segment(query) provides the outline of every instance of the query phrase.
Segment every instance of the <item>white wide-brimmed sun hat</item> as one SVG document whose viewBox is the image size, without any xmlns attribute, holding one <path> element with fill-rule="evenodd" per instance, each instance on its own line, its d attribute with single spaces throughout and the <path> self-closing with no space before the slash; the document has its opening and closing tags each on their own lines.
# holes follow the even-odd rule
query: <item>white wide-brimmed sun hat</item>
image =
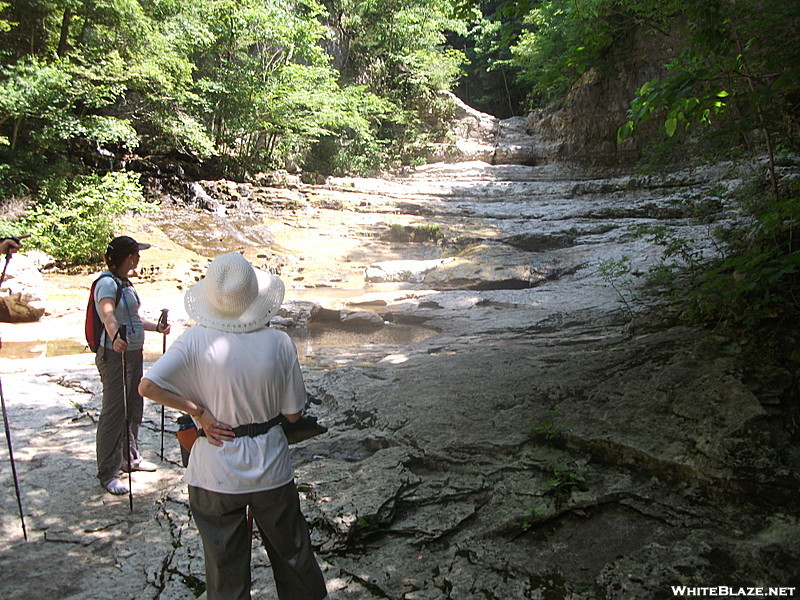
<svg viewBox="0 0 800 600">
<path fill-rule="evenodd" d="M 201 325 L 227 332 L 247 332 L 254 331 L 266 325 L 279 310 L 283 300 L 285 291 L 284 284 L 278 277 L 256 269 L 238 252 L 232 252 L 218 257 L 211 262 L 205 277 L 191 287 L 185 294 L 184 303 L 188 315 Z"/>
</svg>

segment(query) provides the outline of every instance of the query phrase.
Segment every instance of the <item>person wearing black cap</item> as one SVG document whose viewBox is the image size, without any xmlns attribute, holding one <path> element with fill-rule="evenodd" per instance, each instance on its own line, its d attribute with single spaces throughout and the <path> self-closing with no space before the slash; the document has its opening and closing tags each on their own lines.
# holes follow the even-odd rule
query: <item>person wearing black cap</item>
<svg viewBox="0 0 800 600">
<path fill-rule="evenodd" d="M 115 237 L 108 246 L 105 258 L 108 269 L 101 274 L 94 290 L 95 306 L 103 322 L 104 330 L 95 360 L 103 387 L 102 408 L 98 422 L 96 448 L 97 455 L 98 479 L 105 490 L 114 495 L 128 494 L 129 490 L 119 476 L 129 465 L 125 452 L 130 447 L 130 465 L 132 470 L 152 471 L 156 468 L 154 464 L 143 459 L 138 450 L 138 430 L 142 420 L 143 400 L 137 389 L 143 373 L 143 347 L 145 330 L 168 334 L 170 325 L 162 326 L 139 316 L 140 301 L 127 275 L 139 265 L 139 251 L 149 248 L 150 244 L 142 244 L 128 236 Z M 127 420 L 126 413 L 122 361 L 124 352 L 127 375 Z M 118 335 L 121 325 L 126 326 L 127 340 Z M 129 437 L 129 445 L 124 438 Z"/>
</svg>

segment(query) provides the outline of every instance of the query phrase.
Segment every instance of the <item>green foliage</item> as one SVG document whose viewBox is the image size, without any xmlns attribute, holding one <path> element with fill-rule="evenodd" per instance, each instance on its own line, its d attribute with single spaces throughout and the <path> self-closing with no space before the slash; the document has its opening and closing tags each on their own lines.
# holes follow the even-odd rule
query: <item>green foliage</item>
<svg viewBox="0 0 800 600">
<path fill-rule="evenodd" d="M 634 234 L 638 237 L 645 237 L 650 242 L 663 247 L 662 263 L 669 264 L 675 260 L 680 261 L 680 265 L 688 269 L 693 280 L 703 267 L 704 261 L 704 253 L 698 249 L 693 241 L 678 234 L 676 230 L 666 225 L 657 225 L 641 224 L 633 227 Z"/>
<path fill-rule="evenodd" d="M 544 488 L 537 493 L 538 498 L 537 505 L 529 509 L 528 513 L 521 523 L 521 529 L 525 532 L 531 531 L 538 525 L 556 515 L 575 489 L 587 490 L 587 484 L 588 468 L 575 465 L 564 465 L 548 464 L 544 473 L 547 478 Z"/>
<path fill-rule="evenodd" d="M 43 250 L 65 264 L 82 264 L 101 261 L 108 243 L 115 235 L 116 218 L 128 211 L 151 212 L 157 208 L 144 201 L 136 174 L 127 173 L 110 173 L 102 177 L 93 175 L 69 181 L 63 179 L 47 181 L 43 195 L 43 201 L 35 206 L 15 225 L 5 222 L 4 228 L 13 227 L 18 234 L 29 233 L 32 237 L 26 241 L 26 247 Z"/>
<path fill-rule="evenodd" d="M 620 140 L 632 134 L 644 122 L 653 118 L 661 119 L 664 134 L 672 139 L 679 131 L 712 124 L 726 138 L 725 146 L 735 149 L 753 143 L 746 136 L 749 131 L 760 131 L 758 151 L 769 154 L 773 197 L 777 192 L 773 167 L 775 150 L 782 146 L 799 150 L 800 142 L 797 133 L 800 120 L 794 98 L 800 91 L 800 49 L 797 44 L 797 23 L 800 18 L 800 4 L 784 2 L 765 3 L 755 0 L 725 1 L 710 3 L 671 3 L 666 11 L 655 5 L 650 8 L 652 15 L 675 15 L 679 35 L 686 40 L 683 51 L 667 65 L 665 75 L 644 83 L 632 102 L 627 121 L 618 131 Z"/>
<path fill-rule="evenodd" d="M 287 66 L 286 71 L 292 87 L 278 90 L 262 112 L 262 123 L 268 126 L 271 154 L 262 158 L 273 163 L 280 157 L 295 158 L 306 166 L 324 173 L 367 172 L 376 168 L 386 161 L 385 147 L 377 137 L 373 124 L 391 114 L 393 108 L 388 101 L 369 92 L 365 86 L 340 87 L 336 82 L 335 72 L 326 67 L 313 69 L 300 66 Z M 327 140 L 325 162 L 320 160 L 322 147 L 317 144 Z"/>
<path fill-rule="evenodd" d="M 703 149 L 718 161 L 721 157 L 766 156 L 767 182 L 742 205 L 754 219 L 739 226 L 713 229 L 713 240 L 723 259 L 714 263 L 697 250 L 694 242 L 665 227 L 641 227 L 638 233 L 664 248 L 662 264 L 650 271 L 650 281 L 666 285 L 678 281 L 695 286 L 689 315 L 706 322 L 729 322 L 754 327 L 768 319 L 777 321 L 798 317 L 798 262 L 796 237 L 798 190 L 781 182 L 777 165 L 800 150 L 800 114 L 796 100 L 800 93 L 800 47 L 797 43 L 800 6 L 797 2 L 763 2 L 756 0 L 703 2 L 639 0 L 543 0 L 539 2 L 503 1 L 498 11 L 527 23 L 511 37 L 513 58 L 509 61 L 533 90 L 533 104 L 562 100 L 589 68 L 601 79 L 615 68 L 614 62 L 631 39 L 653 38 L 668 41 L 675 51 L 665 62 L 661 74 L 641 84 L 632 101 L 626 120 L 618 130 L 618 143 L 639 132 L 648 121 L 659 123 L 666 148 L 679 148 L 682 156 L 690 156 L 692 150 Z M 623 258 L 601 264 L 600 274 L 632 312 L 631 265 Z M 711 227 L 720 199 L 709 198 L 690 208 Z"/>
<path fill-rule="evenodd" d="M 586 482 L 587 468 L 552 467 L 552 476 L 548 483 L 547 493 L 551 493 L 557 491 L 575 487 L 579 487 Z"/>
<path fill-rule="evenodd" d="M 570 0 L 566 2 L 554 0 L 541 2 L 539 6 L 532 8 L 525 17 L 528 28 L 511 48 L 513 57 L 509 63 L 519 69 L 521 81 L 531 86 L 535 103 L 541 105 L 565 96 L 576 79 L 590 67 L 600 63 L 598 56 L 610 46 L 614 38 L 615 20 L 609 17 L 609 8 L 617 3 L 591 0 Z"/>
<path fill-rule="evenodd" d="M 0 218 L 0 237 L 12 237 L 22 235 L 21 230 L 21 226 L 16 222 Z"/>
<path fill-rule="evenodd" d="M 474 12 L 445 0 L 402 0 L 385 4 L 367 0 L 301 0 L 287 4 L 278 0 L 117 0 L 97 3 L 72 0 L 10 0 L 0 5 L 0 194 L 36 193 L 41 181 L 57 176 L 83 175 L 94 170 L 98 152 L 168 153 L 174 150 L 203 159 L 213 156 L 230 178 L 296 161 L 308 169 L 334 174 L 365 173 L 391 165 L 415 163 L 442 136 L 442 124 L 452 109 L 437 93 L 452 86 L 463 61 L 462 53 L 446 45 L 445 30 L 466 33 L 465 19 Z"/>
<path fill-rule="evenodd" d="M 573 426 L 561 422 L 558 414 L 554 411 L 549 411 L 535 415 L 531 431 L 534 438 L 541 439 L 547 441 L 556 441 L 561 439 L 566 431 Z"/>
<path fill-rule="evenodd" d="M 752 221 L 716 231 L 717 237 L 727 249 L 725 256 L 705 269 L 691 293 L 687 307 L 687 315 L 700 321 L 713 324 L 723 323 L 751 328 L 759 327 L 768 321 L 776 323 L 794 323 L 800 315 L 800 247 L 798 247 L 796 230 L 800 224 L 800 190 L 796 183 L 787 185 L 781 197 L 775 201 L 764 188 L 762 180 L 762 186 L 746 184 L 742 187 L 748 190 L 739 199 L 743 207 L 752 217 Z"/>
<path fill-rule="evenodd" d="M 523 532 L 528 532 L 534 529 L 537 524 L 545 520 L 553 514 L 553 511 L 547 507 L 543 506 L 538 506 L 531 508 L 528 512 L 528 514 L 521 524 L 521 528 Z"/>
<path fill-rule="evenodd" d="M 519 71 L 518 79 L 530 87 L 530 100 L 533 105 L 540 106 L 563 100 L 577 80 L 591 68 L 603 75 L 614 72 L 616 52 L 637 30 L 666 31 L 674 23 L 680 0 L 657 1 L 653 0 L 512 0 L 502 3 L 497 12 L 504 17 L 503 30 L 507 33 L 512 55 L 508 63 Z"/>
<path fill-rule="evenodd" d="M 375 123 L 377 139 L 385 143 L 389 163 L 413 164 L 418 157 L 428 151 L 430 141 L 441 136 L 443 119 L 449 108 L 439 95 L 438 91 L 450 89 L 460 72 L 464 57 L 462 51 L 447 47 L 445 30 L 466 34 L 466 24 L 455 16 L 460 12 L 447 0 L 409 0 L 386 2 L 370 0 L 328 0 L 327 5 L 340 47 L 345 53 L 337 67 L 345 84 L 365 85 L 370 92 L 390 102 L 393 108 L 391 115 Z"/>
<path fill-rule="evenodd" d="M 7 31 L 11 28 L 11 23 L 4 19 L 0 18 L 0 32 Z M 0 2 L 0 14 L 4 13 L 2 12 L 10 5 L 6 2 Z"/>
<path fill-rule="evenodd" d="M 171 149 L 176 149 L 183 153 L 201 158 L 208 158 L 218 154 L 216 147 L 203 126 L 195 117 L 184 112 L 177 112 L 163 115 L 158 122 L 159 134 L 150 144 L 153 150 L 167 152 Z"/>
<path fill-rule="evenodd" d="M 605 281 L 606 285 L 613 289 L 624 306 L 626 312 L 629 316 L 633 317 L 633 303 L 637 294 L 633 291 L 634 279 L 631 264 L 631 260 L 629 256 L 623 256 L 617 259 L 610 258 L 601 260 L 599 267 L 599 273 L 601 278 Z"/>
<path fill-rule="evenodd" d="M 688 206 L 688 213 L 709 225 L 709 239 L 716 251 L 713 256 L 699 248 L 697 241 L 681 236 L 677 230 L 666 225 L 638 225 L 632 228 L 636 235 L 662 247 L 661 263 L 649 271 L 646 283 L 671 288 L 680 298 L 684 316 L 692 321 L 715 326 L 733 327 L 740 331 L 756 331 L 767 323 L 792 325 L 800 316 L 800 253 L 796 231 L 800 222 L 800 184 L 791 180 L 779 181 L 781 193 L 777 200 L 770 195 L 769 182 L 764 180 L 763 171 L 760 165 L 728 199 L 722 200 L 718 196 L 704 197 Z M 632 275 L 627 259 L 606 262 L 601 266 L 601 275 L 628 306 L 637 298 L 632 292 Z M 741 214 L 739 219 L 714 225 L 714 207 L 718 208 L 728 201 L 736 201 Z"/>
<path fill-rule="evenodd" d="M 197 86 L 201 100 L 197 107 L 219 153 L 230 157 L 245 169 L 268 167 L 276 155 L 285 156 L 287 151 L 314 138 L 318 132 L 315 111 L 330 98 L 330 89 L 335 86 L 335 74 L 328 66 L 328 60 L 320 48 L 326 34 L 323 26 L 316 18 L 323 8 L 313 0 L 305 0 L 289 7 L 286 3 L 249 0 L 235 3 L 224 0 L 216 0 L 197 8 L 206 36 L 204 46 L 194 48 Z M 189 15 L 182 13 L 180 18 L 187 19 Z"/>
<path fill-rule="evenodd" d="M 400 242 L 407 242 L 420 243 L 439 240 L 443 238 L 440 226 L 436 224 L 426 225 L 413 225 L 413 226 L 397 224 L 391 224 L 387 237 L 389 241 Z"/>
<path fill-rule="evenodd" d="M 524 114 L 527 108 L 526 100 L 530 86 L 517 80 L 519 69 L 511 63 L 512 56 L 510 48 L 526 28 L 522 14 L 505 10 L 511 4 L 485 0 L 480 2 L 480 11 L 476 10 L 474 16 L 465 15 L 471 26 L 466 37 L 451 33 L 450 42 L 454 47 L 464 48 L 465 60 L 455 93 L 469 105 L 481 111 L 503 118 Z"/>
<path fill-rule="evenodd" d="M 768 320 L 776 321 L 795 320 L 800 312 L 800 249 L 785 255 L 769 248 L 752 249 L 748 254 L 730 257 L 705 273 L 700 284 L 691 294 L 690 315 L 707 322 L 718 323 L 724 321 L 753 328 Z"/>
<path fill-rule="evenodd" d="M 686 131 L 694 124 L 711 125 L 715 117 L 723 113 L 727 106 L 729 92 L 723 89 L 714 92 L 700 93 L 697 87 L 698 82 L 712 76 L 709 69 L 705 67 L 697 67 L 692 72 L 681 69 L 679 73 L 663 81 L 654 79 L 643 84 L 632 101 L 628 120 L 619 128 L 617 141 L 621 141 L 633 134 L 636 127 L 657 114 L 664 114 L 663 129 L 667 137 L 673 138 L 679 127 Z M 670 66 L 676 68 L 676 62 Z"/>
<path fill-rule="evenodd" d="M 385 2 L 376 2 L 372 0 L 331 0 L 330 13 L 334 15 L 349 52 L 342 70 L 345 77 L 359 83 L 365 83 L 376 93 L 385 93 L 402 104 L 417 99 L 420 93 L 426 96 L 432 91 L 447 88 L 457 74 L 462 58 L 461 52 L 446 47 L 443 31 L 467 32 L 464 22 L 454 17 L 454 7 L 446 0 L 412 0 Z"/>
<path fill-rule="evenodd" d="M 10 123 L 9 133 L 3 136 L 9 152 L 13 153 L 21 145 L 44 145 L 48 148 L 62 148 L 65 141 L 77 137 L 84 137 L 95 143 L 102 141 L 126 144 L 135 142 L 130 126 L 111 117 L 100 117 L 93 114 L 85 114 L 88 109 L 95 110 L 111 105 L 123 91 L 112 75 L 123 67 L 113 56 L 88 68 L 61 59 L 47 64 L 34 57 L 29 57 L 0 70 L 0 121 Z"/>
<path fill-rule="evenodd" d="M 367 515 L 358 518 L 348 534 L 348 542 L 356 545 L 360 545 L 390 532 L 391 523 L 386 521 L 381 515 Z"/>
<path fill-rule="evenodd" d="M 84 119 L 83 128 L 81 132 L 84 137 L 100 146 L 111 147 L 115 146 L 130 149 L 135 148 L 138 144 L 138 137 L 136 132 L 129 121 L 123 120 L 108 116 L 89 115 Z"/>
</svg>

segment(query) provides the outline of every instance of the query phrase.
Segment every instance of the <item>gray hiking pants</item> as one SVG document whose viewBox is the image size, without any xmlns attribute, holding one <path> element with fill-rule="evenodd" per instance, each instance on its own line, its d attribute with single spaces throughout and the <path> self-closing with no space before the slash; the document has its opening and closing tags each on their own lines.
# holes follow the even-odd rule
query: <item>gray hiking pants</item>
<svg viewBox="0 0 800 600">
<path fill-rule="evenodd" d="M 251 575 L 246 506 L 250 506 L 271 563 L 279 600 L 323 600 L 327 595 L 325 582 L 311 546 L 307 524 L 301 512 L 298 494 L 294 481 L 280 488 L 259 492 L 236 494 L 225 494 L 189 486 L 189 498 L 191 510 L 203 542 L 206 571 L 207 600 L 250 600 Z"/>
<path fill-rule="evenodd" d="M 94 359 L 102 381 L 102 406 L 97 429 L 96 451 L 98 472 L 97 477 L 103 485 L 116 478 L 127 465 L 126 448 L 126 420 L 123 390 L 122 355 L 110 349 L 100 349 Z M 143 400 L 137 389 L 143 374 L 143 356 L 140 350 L 125 352 L 127 379 L 127 405 L 129 426 L 127 432 L 130 442 L 131 465 L 137 463 L 140 459 L 138 448 L 138 431 L 143 417 Z"/>
</svg>

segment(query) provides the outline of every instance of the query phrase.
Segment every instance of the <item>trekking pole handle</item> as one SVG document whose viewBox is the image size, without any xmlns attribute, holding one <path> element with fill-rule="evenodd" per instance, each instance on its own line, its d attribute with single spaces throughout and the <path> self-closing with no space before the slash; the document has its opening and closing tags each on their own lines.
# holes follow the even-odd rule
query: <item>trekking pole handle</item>
<svg viewBox="0 0 800 600">
<path fill-rule="evenodd" d="M 168 308 L 163 308 L 157 324 L 157 329 L 161 328 L 162 329 L 166 328 L 168 324 Z"/>
</svg>

